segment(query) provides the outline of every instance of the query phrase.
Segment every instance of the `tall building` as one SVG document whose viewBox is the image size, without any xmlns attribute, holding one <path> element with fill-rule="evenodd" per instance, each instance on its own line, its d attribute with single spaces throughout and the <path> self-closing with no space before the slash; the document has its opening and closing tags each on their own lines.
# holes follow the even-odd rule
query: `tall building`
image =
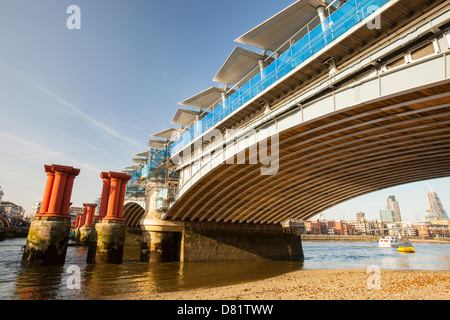
<svg viewBox="0 0 450 320">
<path fill-rule="evenodd" d="M 385 223 L 393 223 L 395 221 L 394 212 L 393 210 L 380 210 L 380 219 Z"/>
<path fill-rule="evenodd" d="M 394 222 L 400 222 L 402 221 L 400 211 L 399 204 L 397 200 L 396 202 L 395 196 L 389 196 L 387 199 L 387 205 L 386 210 L 392 210 L 394 213 Z"/>
<path fill-rule="evenodd" d="M 363 212 L 360 212 L 356 213 L 356 220 L 359 221 L 364 220 L 365 218 L 365 214 Z"/>
<path fill-rule="evenodd" d="M 430 211 L 434 213 L 434 217 L 438 220 L 443 219 L 449 219 L 449 218 L 441 202 L 439 197 L 436 192 L 432 191 L 431 191 L 427 193 L 427 195 L 430 207 Z"/>
<path fill-rule="evenodd" d="M 4 191 L 2 189 L 0 185 L 0 204 L 2 201 L 2 199 L 4 195 Z"/>
</svg>

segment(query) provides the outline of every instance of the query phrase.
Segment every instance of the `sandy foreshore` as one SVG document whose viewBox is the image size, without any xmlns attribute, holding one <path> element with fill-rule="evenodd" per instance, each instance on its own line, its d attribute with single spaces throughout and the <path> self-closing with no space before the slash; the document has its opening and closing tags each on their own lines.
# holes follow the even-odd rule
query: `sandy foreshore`
<svg viewBox="0 0 450 320">
<path fill-rule="evenodd" d="M 387 300 L 450 300 L 450 271 L 418 271 L 396 270 L 380 270 L 379 283 L 375 281 L 377 277 L 375 273 L 369 273 L 364 269 L 351 269 L 335 270 L 324 269 L 320 270 L 300 270 L 267 279 L 219 287 L 195 289 L 177 292 L 159 294 L 130 298 L 137 300 L 276 300 Z"/>
</svg>

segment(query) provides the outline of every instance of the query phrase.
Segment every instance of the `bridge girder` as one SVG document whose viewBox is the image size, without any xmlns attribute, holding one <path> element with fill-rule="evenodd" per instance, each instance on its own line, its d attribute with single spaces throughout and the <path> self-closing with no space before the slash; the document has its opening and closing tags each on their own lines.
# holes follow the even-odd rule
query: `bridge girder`
<svg viewBox="0 0 450 320">
<path fill-rule="evenodd" d="M 185 193 L 181 197 L 168 212 L 165 219 L 250 223 L 279 223 L 292 218 L 307 219 L 330 207 L 361 195 L 385 188 L 421 180 L 450 176 L 450 83 L 448 81 L 438 85 L 404 93 L 378 100 L 372 103 L 338 110 L 283 131 L 279 135 L 279 164 L 278 173 L 272 176 L 260 175 L 261 164 L 231 165 L 223 164 L 210 171 Z M 250 156 L 247 149 L 246 160 Z"/>
</svg>

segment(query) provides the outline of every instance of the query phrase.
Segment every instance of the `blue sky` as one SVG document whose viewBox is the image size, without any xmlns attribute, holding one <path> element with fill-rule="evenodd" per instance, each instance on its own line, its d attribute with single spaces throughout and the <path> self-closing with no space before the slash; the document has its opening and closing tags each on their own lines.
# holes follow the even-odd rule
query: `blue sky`
<svg viewBox="0 0 450 320">
<path fill-rule="evenodd" d="M 259 0 L 230 1 L 206 0 L 180 0 L 164 1 L 142 0 L 1 0 L 0 6 L 0 184 L 5 192 L 4 199 L 22 205 L 30 214 L 35 203 L 41 200 L 46 177 L 42 165 L 55 163 L 81 168 L 81 174 L 76 178 L 72 198 L 74 205 L 95 201 L 101 190 L 100 171 L 118 171 L 131 164 L 133 154 L 145 151 L 149 135 L 167 128 L 177 108 L 177 103 L 213 85 L 212 79 L 233 49 L 235 39 L 292 3 L 294 0 L 263 1 Z M 384 208 L 388 195 L 396 195 L 405 219 L 413 220 L 422 219 L 427 206 L 426 194 L 428 187 L 426 181 L 381 191 L 356 199 L 326 211 L 325 217 L 353 219 L 357 211 L 364 211 L 369 218 L 378 218 L 378 210 Z M 427 181 L 439 194 L 446 207 L 450 211 L 450 178 Z M 81 10 L 81 30 L 69 30 L 65 24 L 69 16 L 65 11 L 69 5 L 78 5 Z"/>
</svg>

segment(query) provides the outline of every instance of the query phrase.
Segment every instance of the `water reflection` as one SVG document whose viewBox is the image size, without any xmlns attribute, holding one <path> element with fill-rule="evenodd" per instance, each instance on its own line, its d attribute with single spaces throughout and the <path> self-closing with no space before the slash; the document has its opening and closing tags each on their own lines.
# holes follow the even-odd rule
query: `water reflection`
<svg viewBox="0 0 450 320">
<path fill-rule="evenodd" d="M 424 243 L 415 243 L 416 253 L 412 254 L 399 253 L 395 248 L 378 248 L 377 242 L 303 242 L 305 262 L 270 261 L 258 262 L 174 263 L 151 264 L 139 262 L 139 247 L 125 247 L 123 264 L 95 265 L 86 263 L 87 248 L 83 247 L 69 247 L 65 266 L 42 266 L 24 267 L 20 266 L 21 248 L 26 241 L 22 239 L 10 239 L 0 243 L 0 272 L 3 276 L 0 280 L 0 299 L 102 299 L 140 297 L 147 297 L 154 294 L 203 287 L 212 287 L 267 278 L 295 270 L 310 269 L 366 268 L 371 265 L 376 265 L 383 269 L 434 270 L 450 270 L 450 244 Z M 72 274 L 67 272 L 69 265 L 75 265 L 80 269 L 81 289 L 68 289 L 67 282 Z"/>
</svg>

